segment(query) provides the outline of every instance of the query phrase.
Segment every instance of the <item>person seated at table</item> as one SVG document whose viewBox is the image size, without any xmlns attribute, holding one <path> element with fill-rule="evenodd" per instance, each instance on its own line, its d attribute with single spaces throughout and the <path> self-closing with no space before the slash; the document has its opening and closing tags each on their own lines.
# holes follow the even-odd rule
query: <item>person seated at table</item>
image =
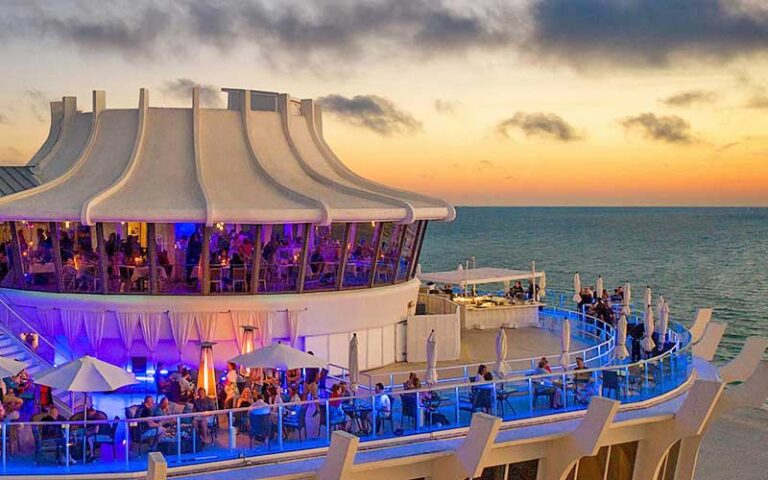
<svg viewBox="0 0 768 480">
<path fill-rule="evenodd" d="M 534 383 L 538 383 L 537 389 L 539 393 L 544 393 L 549 397 L 550 403 L 550 408 L 562 408 L 562 394 L 561 389 L 549 378 L 545 377 L 534 381 Z M 537 368 L 533 371 L 533 375 L 544 375 L 551 374 L 551 368 L 546 357 L 542 357 L 538 364 Z"/>
<path fill-rule="evenodd" d="M 205 389 L 201 387 L 197 389 L 196 396 L 193 402 L 193 412 L 210 412 L 215 410 L 216 406 L 213 398 L 208 397 Z M 209 425 L 208 416 L 194 416 L 194 424 L 204 442 L 208 437 L 208 431 Z"/>
<path fill-rule="evenodd" d="M 375 385 L 375 389 L 374 408 L 376 409 L 377 419 L 376 432 L 378 433 L 382 428 L 385 420 L 391 419 L 392 412 L 391 401 L 388 395 L 384 393 L 384 385 L 380 382 Z"/>
<path fill-rule="evenodd" d="M 452 299 L 454 295 L 452 285 L 450 284 L 446 284 L 442 287 L 441 291 Z"/>
<path fill-rule="evenodd" d="M 310 258 L 310 268 L 312 273 L 314 277 L 318 277 L 321 272 L 322 272 L 323 268 L 324 258 L 320 246 L 317 246 L 313 252 Z"/>
<path fill-rule="evenodd" d="M 353 393 L 346 382 L 342 380 L 338 384 L 341 397 L 349 397 L 353 396 Z"/>
<path fill-rule="evenodd" d="M 246 387 L 250 388 L 254 397 L 256 393 L 261 393 L 264 385 L 263 369 L 259 368 L 251 368 L 248 372 L 248 377 L 245 383 Z"/>
<path fill-rule="evenodd" d="M 55 439 L 57 446 L 57 459 L 60 465 L 66 465 L 66 444 L 65 431 L 62 425 L 43 425 L 40 430 L 41 440 Z M 68 420 L 58 412 L 58 408 L 51 405 L 40 419 L 41 422 L 65 422 Z M 71 450 L 69 464 L 77 464 L 76 460 L 72 456 L 72 451 Z"/>
<path fill-rule="evenodd" d="M 534 300 L 533 291 L 533 283 L 529 281 L 529 286 L 528 286 L 526 294 L 528 299 L 530 299 Z M 536 292 L 536 297 L 538 298 L 540 290 L 540 286 L 537 284 L 535 288 Z"/>
<path fill-rule="evenodd" d="M 329 398 L 329 403 L 330 419 L 332 423 L 346 423 L 346 416 L 341 405 L 343 401 L 340 386 L 339 384 L 334 384 L 331 389 L 331 392 Z"/>
<path fill-rule="evenodd" d="M 521 281 L 516 281 L 512 288 L 511 287 L 510 291 L 512 298 L 520 299 L 524 299 L 525 292 Z"/>
<path fill-rule="evenodd" d="M 286 372 L 286 383 L 288 388 L 292 388 L 296 387 L 297 388 L 300 383 L 301 379 L 301 369 L 291 369 Z"/>
<path fill-rule="evenodd" d="M 582 405 L 588 405 L 592 397 L 598 395 L 598 387 L 593 377 L 590 377 L 586 384 L 582 388 L 578 388 L 575 393 L 575 398 L 578 403 Z"/>
<path fill-rule="evenodd" d="M 417 375 L 413 372 L 412 371 L 409 375 L 408 379 L 404 382 L 403 387 L 404 390 L 410 390 L 415 388 L 415 384 L 420 382 L 420 381 Z"/>
<path fill-rule="evenodd" d="M 150 440 L 150 448 L 155 448 L 159 439 L 165 434 L 166 428 L 159 422 L 154 420 L 138 421 L 138 427 L 142 440 Z M 156 412 L 154 399 L 151 395 L 147 395 L 136 413 L 136 418 L 140 419 L 145 418 L 157 417 Z"/>
<path fill-rule="evenodd" d="M 481 364 L 480 366 L 479 364 L 477 371 L 477 375 L 470 377 L 470 382 L 478 382 L 483 381 L 485 375 L 488 371 L 487 366 L 483 364 Z"/>
</svg>

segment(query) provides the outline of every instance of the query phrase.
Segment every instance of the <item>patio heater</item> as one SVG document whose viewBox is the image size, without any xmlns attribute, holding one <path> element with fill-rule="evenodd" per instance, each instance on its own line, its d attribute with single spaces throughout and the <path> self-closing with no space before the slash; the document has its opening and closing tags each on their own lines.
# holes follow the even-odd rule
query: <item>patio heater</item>
<svg viewBox="0 0 768 480">
<path fill-rule="evenodd" d="M 203 342 L 200 346 L 200 361 L 198 373 L 197 386 L 199 388 L 204 388 L 208 397 L 216 398 L 216 378 L 213 359 L 213 346 L 216 344 L 212 342 Z"/>
<path fill-rule="evenodd" d="M 242 327 L 243 331 L 241 354 L 245 354 L 249 353 L 255 349 L 255 326 L 246 325 Z M 241 373 L 247 377 L 250 373 L 250 368 L 245 368 L 241 367 Z"/>
</svg>

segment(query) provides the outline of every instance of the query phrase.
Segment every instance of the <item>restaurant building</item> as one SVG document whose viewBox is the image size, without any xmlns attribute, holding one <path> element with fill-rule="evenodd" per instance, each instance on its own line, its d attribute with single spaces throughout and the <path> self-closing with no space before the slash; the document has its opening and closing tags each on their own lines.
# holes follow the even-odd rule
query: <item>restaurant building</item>
<svg viewBox="0 0 768 480">
<path fill-rule="evenodd" d="M 397 325 L 414 309 L 418 287 L 414 272 L 428 220 L 452 221 L 456 210 L 443 201 L 377 184 L 355 174 L 340 161 L 323 139 L 321 111 L 314 101 L 271 92 L 227 89 L 227 109 L 201 108 L 197 89 L 188 108 L 150 108 L 148 90 L 141 90 L 138 109 L 107 109 L 104 91 L 94 91 L 92 112 L 79 111 L 74 96 L 51 103 L 51 130 L 43 145 L 25 167 L 0 167 L 0 243 L 0 271 L 3 301 L 57 346 L 64 345 L 74 356 L 101 351 L 101 358 L 123 365 L 198 359 L 200 342 L 215 342 L 214 357 L 218 366 L 238 353 L 244 324 L 257 326 L 256 344 L 283 339 L 335 362 L 345 363 L 345 348 L 353 331 L 359 336 L 363 369 L 393 363 L 398 357 Z"/>
</svg>

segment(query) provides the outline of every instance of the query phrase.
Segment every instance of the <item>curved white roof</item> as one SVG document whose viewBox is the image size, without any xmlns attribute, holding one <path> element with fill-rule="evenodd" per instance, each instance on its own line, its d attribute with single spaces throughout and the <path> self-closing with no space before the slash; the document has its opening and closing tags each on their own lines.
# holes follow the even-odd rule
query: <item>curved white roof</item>
<svg viewBox="0 0 768 480">
<path fill-rule="evenodd" d="M 104 92 L 93 92 L 93 112 L 78 113 L 73 96 L 52 104 L 52 124 L 48 139 L 25 168 L 41 184 L 0 198 L 0 220 L 108 222 L 123 221 L 180 222 L 290 223 L 309 222 L 313 223 L 385 221 L 408 223 L 422 219 L 451 221 L 455 216 L 455 209 L 444 201 L 374 183 L 353 173 L 338 159 L 323 139 L 320 109 L 310 100 L 296 100 L 285 94 L 245 90 L 225 89 L 229 96 L 228 109 L 201 109 L 198 90 L 193 91 L 192 108 L 150 108 L 147 90 L 141 89 L 138 109 L 106 110 Z"/>
</svg>

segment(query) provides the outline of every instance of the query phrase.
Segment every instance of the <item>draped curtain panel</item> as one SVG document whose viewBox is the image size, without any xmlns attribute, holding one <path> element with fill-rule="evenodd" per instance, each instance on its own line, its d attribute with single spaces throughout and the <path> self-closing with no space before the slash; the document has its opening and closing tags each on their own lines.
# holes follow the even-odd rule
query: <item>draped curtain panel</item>
<svg viewBox="0 0 768 480">
<path fill-rule="evenodd" d="M 88 338 L 91 348 L 95 356 L 98 356 L 98 351 L 103 339 L 105 320 L 106 313 L 102 311 L 100 312 L 83 311 L 82 316 L 86 334 Z"/>
<path fill-rule="evenodd" d="M 81 311 L 61 309 L 60 313 L 63 331 L 69 343 L 70 347 L 73 347 L 80 333 L 82 325 L 83 316 Z"/>
<path fill-rule="evenodd" d="M 298 343 L 300 326 L 299 315 L 301 311 L 297 310 L 290 310 L 287 312 L 289 332 L 290 337 L 291 347 L 295 348 L 299 347 Z"/>
<path fill-rule="evenodd" d="M 270 311 L 261 311 L 256 313 L 256 325 L 259 332 L 259 336 L 262 348 L 272 344 L 272 326 L 276 312 Z"/>
<path fill-rule="evenodd" d="M 131 312 L 116 312 L 117 318 L 117 322 L 121 339 L 122 339 L 125 348 L 129 353 L 132 346 L 136 330 L 139 323 L 139 313 Z"/>
<path fill-rule="evenodd" d="M 54 336 L 56 332 L 56 328 L 59 318 L 59 312 L 55 309 L 47 309 L 39 308 L 37 311 L 37 316 L 40 329 L 42 334 L 49 337 Z"/>
<path fill-rule="evenodd" d="M 248 326 L 257 327 L 257 313 L 253 311 L 229 311 L 230 315 L 234 332 L 235 330 L 235 337 L 238 351 L 242 351 L 243 343 L 243 336 L 244 332 L 243 327 Z"/>
<path fill-rule="evenodd" d="M 159 343 L 161 323 L 164 319 L 164 313 L 149 313 L 143 312 L 139 314 L 139 322 L 142 333 L 147 348 L 153 358 Z"/>
<path fill-rule="evenodd" d="M 179 354 L 180 360 L 183 360 L 183 351 L 189 341 L 190 337 L 192 333 L 195 320 L 193 314 L 182 312 L 172 312 L 168 314 L 173 338 Z"/>
<path fill-rule="evenodd" d="M 214 312 L 200 312 L 195 314 L 197 327 L 199 335 L 200 341 L 204 343 L 207 342 L 213 342 L 215 338 L 216 320 L 218 313 Z"/>
</svg>

